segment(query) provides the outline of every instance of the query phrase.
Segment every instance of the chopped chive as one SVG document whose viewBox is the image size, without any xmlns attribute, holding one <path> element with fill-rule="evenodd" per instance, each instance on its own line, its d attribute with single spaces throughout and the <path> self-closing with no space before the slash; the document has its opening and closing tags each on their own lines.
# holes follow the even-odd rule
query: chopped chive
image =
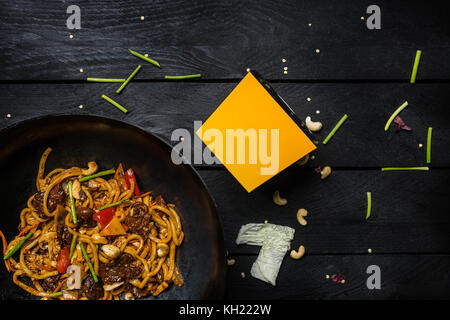
<svg viewBox="0 0 450 320">
<path fill-rule="evenodd" d="M 421 56 L 422 51 L 417 49 L 415 58 L 412 72 L 410 82 L 411 84 L 415 83 L 417 72 Z"/>
<path fill-rule="evenodd" d="M 430 127 L 428 128 L 427 141 L 427 148 L 426 161 L 428 164 L 431 163 L 431 145 L 432 131 L 432 127 Z"/>
<path fill-rule="evenodd" d="M 115 173 L 115 169 L 111 169 L 109 170 L 101 171 L 95 174 L 86 176 L 79 179 L 79 182 L 84 182 L 89 180 L 95 178 L 107 175 L 113 174 Z"/>
<path fill-rule="evenodd" d="M 78 234 L 75 234 L 72 239 L 70 248 L 69 259 L 70 260 L 72 259 L 73 253 L 74 253 L 77 242 Z"/>
<path fill-rule="evenodd" d="M 366 220 L 370 217 L 371 213 L 371 192 L 367 192 L 367 207 Z"/>
<path fill-rule="evenodd" d="M 103 94 L 101 97 L 110 103 L 123 112 L 126 113 L 128 112 L 128 110 L 110 98 Z"/>
<path fill-rule="evenodd" d="M 125 87 L 134 77 L 141 68 L 141 65 L 138 65 L 138 66 L 130 75 L 122 84 L 117 90 L 116 93 L 119 94 Z"/>
<path fill-rule="evenodd" d="M 57 297 L 62 295 L 62 294 L 61 290 L 60 292 L 57 292 L 49 294 L 49 297 Z"/>
<path fill-rule="evenodd" d="M 129 199 L 125 200 L 123 200 L 113 203 L 100 207 L 98 210 L 101 211 L 108 208 L 112 207 L 117 206 L 127 201 L 129 201 Z"/>
<path fill-rule="evenodd" d="M 87 78 L 87 81 L 90 82 L 99 82 L 116 83 L 120 83 L 125 82 L 125 79 L 117 79 L 99 78 Z"/>
<path fill-rule="evenodd" d="M 3 258 L 5 260 L 9 259 L 12 255 L 18 251 L 22 246 L 33 234 L 32 232 L 29 232 L 22 240 L 7 253 Z"/>
<path fill-rule="evenodd" d="M 77 218 L 75 206 L 75 203 L 72 192 L 72 186 L 73 182 L 69 180 L 68 185 L 69 200 L 72 217 L 72 220 L 74 224 L 77 224 Z"/>
<path fill-rule="evenodd" d="M 201 74 L 190 74 L 192 75 L 187 75 L 173 76 L 167 75 L 166 74 L 165 79 L 174 80 L 186 79 L 199 78 L 201 77 Z"/>
<path fill-rule="evenodd" d="M 80 242 L 80 246 L 83 256 L 87 263 L 90 271 L 95 282 L 98 282 L 98 279 L 94 269 L 91 263 L 88 255 L 84 246 L 82 242 Z"/>
<path fill-rule="evenodd" d="M 406 100 L 402 105 L 395 110 L 388 120 L 385 126 L 385 131 L 387 131 L 388 130 L 390 125 L 394 119 L 408 104 L 408 103 Z"/>
<path fill-rule="evenodd" d="M 346 120 L 348 118 L 347 114 L 344 114 L 344 115 L 340 120 L 335 126 L 325 139 L 323 142 L 323 143 L 325 146 L 334 135 L 336 132 L 342 125 Z"/>
<path fill-rule="evenodd" d="M 380 169 L 383 171 L 392 171 L 409 170 L 429 171 L 429 167 L 384 167 Z"/>
<path fill-rule="evenodd" d="M 141 54 L 137 52 L 130 49 L 128 49 L 132 55 L 133 55 L 137 57 L 154 65 L 160 68 L 161 68 L 160 64 L 156 61 Z"/>
</svg>

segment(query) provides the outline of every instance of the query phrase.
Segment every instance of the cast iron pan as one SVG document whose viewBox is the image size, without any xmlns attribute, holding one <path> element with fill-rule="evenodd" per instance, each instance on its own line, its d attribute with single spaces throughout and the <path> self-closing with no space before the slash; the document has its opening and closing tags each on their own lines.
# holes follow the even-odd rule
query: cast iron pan
<svg viewBox="0 0 450 320">
<path fill-rule="evenodd" d="M 156 194 L 161 194 L 166 201 L 175 204 L 181 216 L 185 237 L 184 242 L 178 250 L 176 259 L 181 272 L 185 280 L 185 285 L 181 288 L 172 286 L 155 299 L 218 299 L 223 298 L 226 262 L 223 234 L 214 203 L 201 179 L 190 165 L 174 165 L 171 160 L 171 147 L 160 139 L 140 128 L 115 120 L 92 116 L 55 116 L 29 120 L 0 132 L 0 192 L 1 198 L 0 227 L 9 241 L 16 234 L 21 209 L 25 207 L 28 197 L 36 192 L 35 182 L 40 156 L 47 147 L 52 147 L 53 151 L 47 162 L 46 173 L 55 168 L 65 168 L 73 166 L 86 167 L 87 162 L 93 160 L 99 164 L 100 171 L 115 167 L 121 162 L 127 167 L 132 167 L 135 171 L 140 189 L 144 191 L 152 190 Z M 31 299 L 34 297 L 16 286 L 12 280 L 12 273 L 8 273 L 2 262 L 0 269 L 0 299 Z"/>
</svg>

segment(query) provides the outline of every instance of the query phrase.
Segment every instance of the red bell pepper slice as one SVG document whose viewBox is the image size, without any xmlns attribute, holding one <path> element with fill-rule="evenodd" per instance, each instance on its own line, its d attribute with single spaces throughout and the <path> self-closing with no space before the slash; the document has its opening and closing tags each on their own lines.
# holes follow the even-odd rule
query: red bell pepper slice
<svg viewBox="0 0 450 320">
<path fill-rule="evenodd" d="M 131 168 L 125 172 L 125 179 L 128 189 L 132 188 L 131 187 L 131 181 L 133 181 L 135 186 L 134 193 L 135 195 L 139 195 L 141 194 L 139 189 L 137 183 L 134 173 L 133 169 Z"/>
<path fill-rule="evenodd" d="M 70 265 L 70 258 L 69 260 L 70 248 L 68 247 L 64 247 L 60 252 L 57 263 L 56 267 L 59 273 L 63 274 L 66 273 L 67 269 Z"/>
<path fill-rule="evenodd" d="M 115 215 L 115 207 L 109 207 L 111 208 L 107 208 L 94 214 L 93 218 L 94 220 L 99 222 L 102 228 L 103 228 L 109 224 L 109 223 Z"/>
</svg>

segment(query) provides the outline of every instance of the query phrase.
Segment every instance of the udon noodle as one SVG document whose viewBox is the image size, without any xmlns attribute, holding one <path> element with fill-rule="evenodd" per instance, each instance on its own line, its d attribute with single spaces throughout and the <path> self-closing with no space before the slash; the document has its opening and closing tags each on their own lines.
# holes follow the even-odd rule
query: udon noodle
<svg viewBox="0 0 450 320">
<path fill-rule="evenodd" d="M 89 162 L 87 168 L 74 167 L 66 169 L 58 168 L 45 175 L 45 163 L 52 150 L 48 148 L 41 157 L 36 183 L 37 192 L 28 199 L 27 205 L 20 213 L 19 233 L 8 244 L 1 230 L 4 260 L 7 270 L 13 274 L 13 282 L 26 291 L 43 299 L 136 299 L 151 295 L 157 296 L 171 285 L 182 286 L 184 282 L 175 261 L 177 248 L 182 244 L 184 236 L 180 219 L 174 205 L 166 203 L 161 196 L 153 197 L 151 192 L 141 193 L 139 189 L 132 169 L 124 171 L 121 163 L 116 170 L 99 172 L 96 162 Z"/>
</svg>

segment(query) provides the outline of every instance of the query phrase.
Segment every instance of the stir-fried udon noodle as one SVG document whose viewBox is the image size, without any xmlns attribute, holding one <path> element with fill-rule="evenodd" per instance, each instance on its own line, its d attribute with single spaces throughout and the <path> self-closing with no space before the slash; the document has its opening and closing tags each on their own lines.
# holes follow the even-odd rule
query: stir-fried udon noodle
<svg viewBox="0 0 450 320">
<path fill-rule="evenodd" d="M 0 230 L 3 246 L 3 260 L 8 271 L 13 273 L 14 283 L 31 294 L 46 299 L 124 299 L 128 300 L 159 295 L 172 283 L 177 286 L 182 286 L 184 282 L 175 261 L 176 251 L 183 241 L 184 235 L 179 217 L 174 205 L 166 203 L 161 196 L 153 197 L 151 192 L 141 193 L 139 189 L 132 169 L 124 170 L 121 163 L 115 170 L 99 171 L 96 162 L 89 162 L 87 168 L 74 167 L 67 169 L 57 168 L 45 175 L 45 166 L 46 160 L 52 150 L 48 148 L 41 157 L 36 183 L 37 192 L 28 199 L 27 206 L 20 213 L 19 233 L 9 244 Z"/>
</svg>

